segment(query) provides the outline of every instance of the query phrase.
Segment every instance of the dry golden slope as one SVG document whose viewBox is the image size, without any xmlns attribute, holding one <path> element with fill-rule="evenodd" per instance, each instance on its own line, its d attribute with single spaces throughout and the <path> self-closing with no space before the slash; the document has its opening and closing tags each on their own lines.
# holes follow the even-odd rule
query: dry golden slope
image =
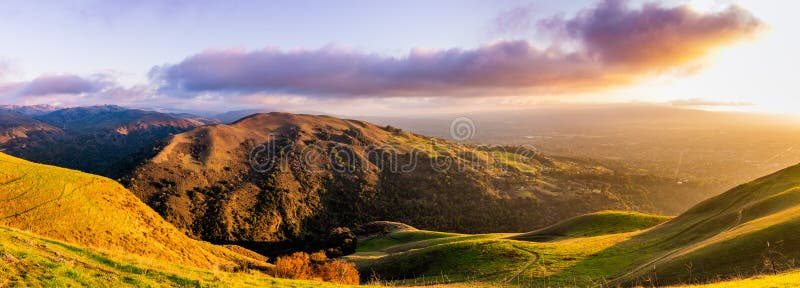
<svg viewBox="0 0 800 288">
<path fill-rule="evenodd" d="M 133 254 L 181 264 L 204 268 L 221 267 L 233 267 L 244 261 L 252 263 L 250 259 L 224 248 L 191 239 L 184 235 L 115 181 L 106 178 L 67 169 L 33 163 L 0 153 L 0 225 L 28 231 L 44 236 L 109 252 Z"/>
</svg>

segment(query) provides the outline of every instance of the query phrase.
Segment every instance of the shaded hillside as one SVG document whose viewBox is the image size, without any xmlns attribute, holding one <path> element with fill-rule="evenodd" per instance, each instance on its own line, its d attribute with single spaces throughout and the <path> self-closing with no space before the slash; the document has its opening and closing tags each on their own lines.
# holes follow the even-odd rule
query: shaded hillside
<svg viewBox="0 0 800 288">
<path fill-rule="evenodd" d="M 168 115 L 178 118 L 190 121 L 196 126 L 199 126 L 211 124 L 219 124 L 220 120 L 213 118 L 205 117 L 192 114 L 188 113 L 168 113 Z"/>
<path fill-rule="evenodd" d="M 672 180 L 655 177 L 622 175 L 594 163 L 546 156 L 524 147 L 487 147 L 467 146 L 404 132 L 390 126 L 383 127 L 360 121 L 321 116 L 270 113 L 250 116 L 229 125 L 212 125 L 200 127 L 173 137 L 156 156 L 132 173 L 125 185 L 173 224 L 200 238 L 216 242 L 247 243 L 250 247 L 287 240 L 314 239 L 339 226 L 351 227 L 377 220 L 399 221 L 424 229 L 469 233 L 501 231 L 529 231 L 572 216 L 605 209 L 633 209 L 645 211 L 660 211 L 666 204 L 692 199 L 696 186 L 676 185 Z"/>
<path fill-rule="evenodd" d="M 62 109 L 36 117 L 36 123 L 46 123 L 50 130 L 40 129 L 26 133 L 24 137 L 17 137 L 3 143 L 0 149 L 12 155 L 36 162 L 51 164 L 116 178 L 121 176 L 144 160 L 155 154 L 154 148 L 171 134 L 182 132 L 199 125 L 196 121 L 177 118 L 162 113 L 124 108 L 116 106 L 95 106 Z M 53 133 L 53 129 L 60 133 Z M 19 130 L 23 128 L 11 128 Z"/>
<path fill-rule="evenodd" d="M 254 114 L 263 113 L 268 113 L 269 111 L 265 109 L 251 109 L 247 110 L 243 110 L 229 111 L 222 113 L 217 114 L 212 117 L 218 119 L 221 123 L 225 124 L 229 124 L 237 121 L 238 120 Z"/>
<path fill-rule="evenodd" d="M 0 110 L 0 145 L 22 138 L 28 138 L 30 134 L 46 135 L 52 137 L 57 137 L 61 135 L 61 130 L 48 124 L 16 112 L 5 110 Z"/>
</svg>

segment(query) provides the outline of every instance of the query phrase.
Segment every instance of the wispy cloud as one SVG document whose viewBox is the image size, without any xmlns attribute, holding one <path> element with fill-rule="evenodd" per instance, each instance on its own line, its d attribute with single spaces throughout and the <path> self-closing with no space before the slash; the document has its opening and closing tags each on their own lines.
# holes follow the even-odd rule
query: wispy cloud
<svg viewBox="0 0 800 288">
<path fill-rule="evenodd" d="M 0 59 L 0 80 L 1 80 L 6 77 L 6 76 L 10 71 L 11 70 L 10 65 L 9 63 Z"/>
<path fill-rule="evenodd" d="M 529 5 L 518 6 L 502 12 L 495 16 L 493 20 L 491 21 L 489 29 L 491 33 L 503 35 L 518 33 L 523 33 L 530 32 L 532 28 L 534 28 L 535 19 L 534 14 L 534 5 L 528 4 Z"/>
<path fill-rule="evenodd" d="M 708 100 L 700 98 L 693 98 L 689 99 L 681 99 L 673 100 L 668 103 L 673 106 L 684 107 L 738 107 L 751 106 L 755 103 L 745 102 L 721 101 Z"/>
<path fill-rule="evenodd" d="M 315 50 L 209 50 L 189 57 L 178 63 L 155 67 L 149 75 L 162 92 L 194 97 L 210 93 L 231 95 L 276 94 L 291 94 L 322 98 L 355 98 L 362 97 L 532 95 L 543 93 L 573 93 L 626 85 L 645 77 L 678 69 L 701 60 L 713 49 L 753 35 L 764 25 L 748 11 L 733 5 L 719 12 L 700 13 L 685 6 L 667 7 L 656 4 L 645 4 L 641 9 L 632 9 L 622 0 L 606 0 L 569 18 L 550 18 L 540 23 L 550 32 L 560 34 L 568 41 L 576 43 L 576 49 L 540 48 L 527 41 L 502 41 L 471 49 L 413 50 L 403 57 L 393 57 L 329 47 Z M 522 19 L 513 19 L 507 24 L 510 28 L 527 25 Z M 523 19 L 529 13 L 523 10 L 511 13 Z"/>
</svg>

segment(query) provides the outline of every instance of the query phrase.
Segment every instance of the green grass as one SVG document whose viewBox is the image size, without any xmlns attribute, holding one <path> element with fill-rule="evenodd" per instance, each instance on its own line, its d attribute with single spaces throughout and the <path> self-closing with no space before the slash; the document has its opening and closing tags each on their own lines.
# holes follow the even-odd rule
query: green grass
<svg viewBox="0 0 800 288">
<path fill-rule="evenodd" d="M 380 235 L 362 242 L 357 248 L 357 252 L 376 252 L 392 246 L 429 239 L 434 239 L 457 236 L 462 235 L 460 234 L 430 231 L 411 229 L 395 231 L 383 235 Z"/>
<path fill-rule="evenodd" d="M 531 241 L 551 241 L 557 239 L 580 237 L 585 237 L 630 232 L 649 228 L 671 219 L 671 217 L 653 215 L 635 212 L 619 211 L 603 211 L 579 216 L 566 220 L 545 228 L 511 237 L 513 239 Z"/>
<path fill-rule="evenodd" d="M 277 279 L 255 271 L 233 273 L 178 265 L 140 257 L 124 257 L 107 254 L 89 248 L 68 244 L 21 231 L 0 227 L 0 287 L 20 285 L 34 287 L 341 287 L 338 285 L 315 281 L 308 281 Z"/>
<path fill-rule="evenodd" d="M 735 288 L 739 287 L 762 288 L 780 288 L 785 287 L 787 288 L 800 286 L 800 271 L 794 271 L 786 272 L 774 275 L 761 275 L 743 279 L 738 279 L 722 281 L 716 283 L 696 285 L 692 285 L 680 286 L 683 287 L 710 288 Z"/>
<path fill-rule="evenodd" d="M 395 284 L 457 283 L 462 282 L 498 285 L 507 282 L 521 286 L 569 286 L 628 285 L 657 286 L 715 282 L 721 279 L 739 278 L 762 274 L 772 274 L 795 269 L 800 258 L 800 194 L 800 166 L 795 166 L 738 187 L 701 203 L 673 219 L 636 213 L 607 211 L 578 217 L 529 233 L 513 235 L 492 234 L 482 235 L 461 235 L 400 243 L 385 242 L 368 249 L 372 254 L 358 254 L 350 258 L 365 273 L 372 273 Z M 747 279 L 748 283 L 784 283 L 799 277 L 783 276 L 774 280 Z"/>
<path fill-rule="evenodd" d="M 626 240 L 632 233 L 579 238 L 545 243 L 540 243 L 508 239 L 512 234 L 488 234 L 466 235 L 461 234 L 400 243 L 387 247 L 382 245 L 380 249 L 365 249 L 363 245 L 374 245 L 366 242 L 359 247 L 362 251 L 346 258 L 356 264 L 363 275 L 376 277 L 392 285 L 422 285 L 467 283 L 471 285 L 499 285 L 506 284 L 523 286 L 546 283 L 551 283 L 549 278 L 612 245 Z M 418 231 L 427 235 L 431 235 L 430 231 Z"/>
<path fill-rule="evenodd" d="M 568 269 L 571 274 L 596 270 L 595 277 L 604 277 L 613 285 L 664 285 L 711 282 L 732 277 L 743 277 L 792 269 L 796 266 L 795 259 L 800 259 L 800 240 L 796 236 L 800 231 L 800 204 L 794 196 L 800 184 L 800 166 L 795 166 L 736 188 L 699 204 L 672 220 L 636 235 L 627 240 L 610 247 Z"/>
</svg>

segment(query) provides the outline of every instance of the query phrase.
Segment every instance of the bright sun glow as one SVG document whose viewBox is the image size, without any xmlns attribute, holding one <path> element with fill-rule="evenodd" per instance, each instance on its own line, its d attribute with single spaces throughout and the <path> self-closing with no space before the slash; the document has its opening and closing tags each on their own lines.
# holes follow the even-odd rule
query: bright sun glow
<svg viewBox="0 0 800 288">
<path fill-rule="evenodd" d="M 720 105 L 699 108 L 714 110 L 727 110 L 769 112 L 797 116 L 797 109 L 800 105 L 800 89 L 797 84 L 796 75 L 797 68 L 800 64 L 796 53 L 800 50 L 800 40 L 795 36 L 800 34 L 797 18 L 790 11 L 800 10 L 800 2 L 788 2 L 778 5 L 771 1 L 740 1 L 738 5 L 752 12 L 767 24 L 767 28 L 757 36 L 727 47 L 722 47 L 702 62 L 702 66 L 696 73 L 687 75 L 683 74 L 661 76 L 641 84 L 611 92 L 609 96 L 622 101 L 637 101 L 646 95 L 655 101 L 666 102 L 681 99 L 703 99 Z M 696 0 L 689 3 L 694 10 L 701 11 L 714 11 L 718 5 L 716 1 L 706 0 Z"/>
</svg>

